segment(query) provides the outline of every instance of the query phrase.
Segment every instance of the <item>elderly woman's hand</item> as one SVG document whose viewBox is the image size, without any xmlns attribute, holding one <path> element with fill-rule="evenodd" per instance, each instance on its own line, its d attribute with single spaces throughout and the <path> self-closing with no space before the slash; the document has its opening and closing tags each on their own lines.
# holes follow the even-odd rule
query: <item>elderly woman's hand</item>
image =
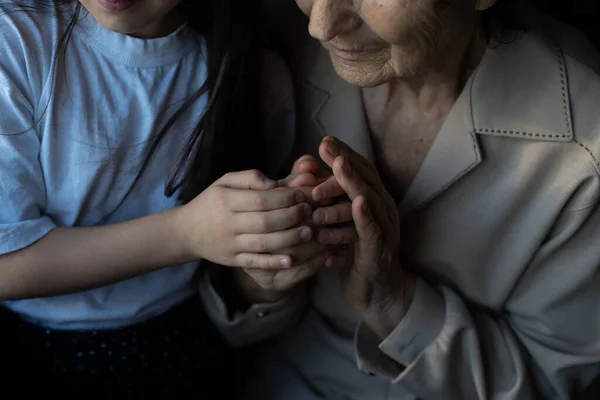
<svg viewBox="0 0 600 400">
<path fill-rule="evenodd" d="M 279 250 L 277 254 L 283 254 L 291 256 L 294 262 L 292 268 L 270 270 L 244 269 L 245 273 L 258 287 L 250 283 L 241 286 L 248 288 L 254 287 L 254 293 L 256 300 L 271 301 L 276 300 L 284 296 L 302 282 L 315 274 L 324 267 L 327 259 L 338 252 L 339 246 L 320 243 L 314 239 L 294 247 Z M 304 192 L 307 200 L 313 207 L 318 206 L 310 197 L 313 188 L 331 177 L 331 173 L 321 170 L 313 156 L 303 156 L 296 161 L 290 175 L 284 179 L 279 181 L 279 186 L 299 189 Z M 238 276 L 238 280 L 243 283 L 246 279 L 242 276 Z M 311 219 L 311 215 L 307 215 L 307 220 Z M 309 221 L 307 225 L 312 225 Z"/>
<path fill-rule="evenodd" d="M 352 243 L 352 256 L 348 259 L 337 256 L 327 259 L 330 266 L 343 266 L 343 288 L 346 298 L 362 315 L 366 323 L 383 338 L 393 330 L 404 316 L 412 300 L 414 289 L 414 278 L 400 266 L 399 251 L 401 245 L 399 216 L 395 203 L 381 181 L 374 165 L 338 139 L 326 137 L 318 150 L 324 162 L 332 168 L 334 176 L 313 189 L 312 196 L 314 201 L 322 201 L 346 194 L 352 202 L 317 209 L 313 214 L 313 221 L 318 224 L 337 224 L 354 220 L 358 240 L 354 240 L 354 231 L 347 228 L 321 229 L 318 236 L 321 243 L 334 244 Z"/>
</svg>

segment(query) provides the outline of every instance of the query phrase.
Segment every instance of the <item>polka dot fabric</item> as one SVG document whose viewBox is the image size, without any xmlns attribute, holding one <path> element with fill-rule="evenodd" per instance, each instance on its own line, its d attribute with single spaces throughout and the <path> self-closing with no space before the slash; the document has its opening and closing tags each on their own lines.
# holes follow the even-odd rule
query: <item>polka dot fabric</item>
<svg viewBox="0 0 600 400">
<path fill-rule="evenodd" d="M 22 322 L 18 324 L 17 332 L 22 346 L 26 344 L 24 353 L 32 370 L 50 385 L 51 391 L 69 398 L 86 399 L 205 399 L 232 398 L 228 385 L 220 383 L 229 380 L 228 371 L 232 372 L 232 352 L 210 322 L 198 300 L 194 299 L 176 307 L 165 314 L 149 321 L 120 330 L 85 332 L 57 331 L 45 329 Z"/>
</svg>

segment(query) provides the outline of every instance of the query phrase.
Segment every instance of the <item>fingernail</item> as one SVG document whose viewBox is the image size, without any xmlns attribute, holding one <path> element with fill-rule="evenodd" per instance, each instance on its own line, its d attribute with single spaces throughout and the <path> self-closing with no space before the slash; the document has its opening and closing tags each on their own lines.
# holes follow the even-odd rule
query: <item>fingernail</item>
<svg viewBox="0 0 600 400">
<path fill-rule="evenodd" d="M 280 259 L 280 265 L 283 266 L 289 266 L 290 264 L 290 262 L 288 258 L 284 258 Z"/>
<path fill-rule="evenodd" d="M 349 159 L 344 159 L 344 161 L 342 165 L 343 170 L 347 173 L 350 174 L 352 171 L 352 169 L 348 160 Z"/>
<path fill-rule="evenodd" d="M 313 222 L 316 224 L 321 224 L 327 221 L 327 215 L 323 210 L 319 209 L 320 210 L 315 211 L 312 216 Z"/>
<path fill-rule="evenodd" d="M 305 227 L 302 229 L 301 228 L 300 235 L 301 239 L 305 240 L 309 240 L 311 238 L 312 234 L 311 228 Z"/>
<path fill-rule="evenodd" d="M 277 182 L 273 180 L 268 178 L 264 178 L 263 180 L 265 184 L 266 185 L 270 186 L 271 185 L 278 183 Z"/>
<path fill-rule="evenodd" d="M 304 201 L 305 197 L 303 193 L 301 192 L 297 192 L 295 197 L 297 202 L 300 203 Z"/>
<path fill-rule="evenodd" d="M 312 215 L 312 208 L 308 203 L 304 203 L 303 206 L 303 211 L 305 219 L 310 219 Z"/>
<path fill-rule="evenodd" d="M 326 150 L 330 155 L 335 156 L 339 155 L 340 151 L 335 139 L 331 138 L 330 138 L 327 145 Z"/>
</svg>

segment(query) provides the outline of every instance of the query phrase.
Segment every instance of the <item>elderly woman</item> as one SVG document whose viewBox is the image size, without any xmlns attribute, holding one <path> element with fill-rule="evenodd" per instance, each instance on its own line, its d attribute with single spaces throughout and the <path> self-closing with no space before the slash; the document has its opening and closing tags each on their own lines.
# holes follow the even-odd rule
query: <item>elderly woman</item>
<svg viewBox="0 0 600 400">
<path fill-rule="evenodd" d="M 277 273 L 247 271 L 264 290 L 255 289 L 253 297 L 264 301 L 226 319 L 222 302 L 214 305 L 211 316 L 233 343 L 241 344 L 282 333 L 264 345 L 255 365 L 249 398 L 286 400 L 335 399 L 374 400 L 399 399 L 575 399 L 600 373 L 600 71 L 597 54 L 577 32 L 534 12 L 521 13 L 522 21 L 514 20 L 517 0 L 296 0 L 301 10 L 310 17 L 309 32 L 314 38 L 297 58 L 299 143 L 300 154 L 318 154 L 320 166 L 309 156 L 298 160 L 288 185 L 315 186 L 310 193 L 318 205 L 312 214 L 317 239 L 328 246 L 351 243 L 349 252 L 332 255 L 307 286 L 299 282 L 313 271 L 300 266 Z"/>
</svg>

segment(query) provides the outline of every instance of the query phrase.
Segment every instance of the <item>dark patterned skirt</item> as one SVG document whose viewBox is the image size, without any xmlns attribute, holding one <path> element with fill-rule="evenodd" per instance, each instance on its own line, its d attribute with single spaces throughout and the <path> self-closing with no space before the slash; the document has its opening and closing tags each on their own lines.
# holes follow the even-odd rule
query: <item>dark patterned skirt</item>
<svg viewBox="0 0 600 400">
<path fill-rule="evenodd" d="M 211 323 L 198 298 L 194 297 L 173 308 L 161 316 L 133 326 L 117 330 L 95 331 L 63 331 L 49 330 L 23 321 L 15 315 L 6 311 L 0 314 L 0 360 L 4 379 L 0 378 L 4 387 L 12 386 L 20 398 L 24 395 L 57 395 L 64 399 L 103 399 L 107 400 L 128 399 L 236 399 L 235 362 L 232 351 Z"/>
</svg>

